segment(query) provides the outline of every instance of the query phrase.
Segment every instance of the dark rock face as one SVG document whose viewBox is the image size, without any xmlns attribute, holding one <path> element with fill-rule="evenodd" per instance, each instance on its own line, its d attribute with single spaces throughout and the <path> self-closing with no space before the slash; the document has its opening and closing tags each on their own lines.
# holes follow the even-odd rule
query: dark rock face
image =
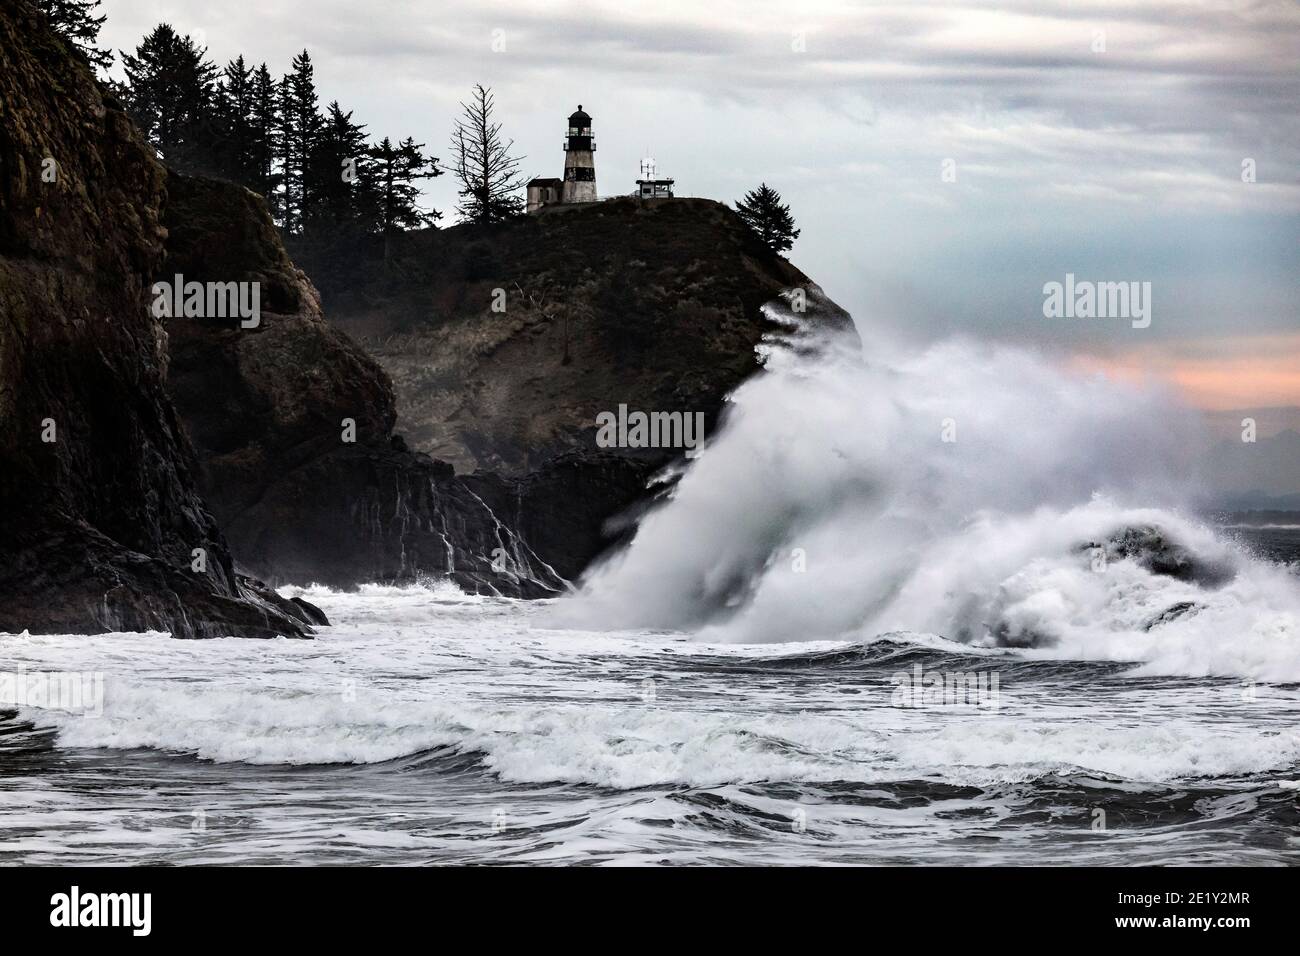
<svg viewBox="0 0 1300 956">
<path fill-rule="evenodd" d="M 852 333 L 852 322 L 806 275 L 762 244 L 728 206 L 705 199 L 639 200 L 627 198 L 580 205 L 549 207 L 540 214 L 493 226 L 464 225 L 394 237 L 385 258 L 359 249 L 343 269 L 309 247 L 290 249 L 321 287 L 329 320 L 354 335 L 390 374 L 397 392 L 398 427 L 414 448 L 450 462 L 461 472 L 479 468 L 523 476 L 561 455 L 596 453 L 596 415 L 625 404 L 629 410 L 703 413 L 710 433 L 729 393 L 758 368 L 754 347 L 777 328 L 763 308 L 792 287 L 805 290 L 809 325 Z M 660 448 L 618 448 L 613 453 L 652 466 L 666 465 L 678 452 Z"/>
<path fill-rule="evenodd" d="M 165 392 L 166 336 L 149 311 L 148 284 L 161 263 L 164 236 L 159 218 L 164 195 L 164 172 L 131 123 L 26 2 L 0 6 L 0 514 L 0 630 L 48 633 L 159 629 L 178 637 L 308 635 L 307 614 L 236 573 L 224 539 L 198 494 L 192 452 Z M 200 548 L 204 571 L 190 570 Z"/>
<path fill-rule="evenodd" d="M 574 453 L 552 459 L 522 479 L 515 479 L 516 502 L 512 517 L 522 539 L 564 579 L 574 581 L 597 556 L 621 543 L 634 529 L 634 520 L 651 502 L 646 489 L 656 470 L 646 463 L 614 454 Z"/>
<path fill-rule="evenodd" d="M 1184 617 L 1194 614 L 1205 608 L 1205 604 L 1189 601 L 1183 601 L 1174 603 L 1149 619 L 1143 626 L 1143 631 L 1149 631 L 1156 627 L 1162 626 Z"/>
<path fill-rule="evenodd" d="M 346 335 L 324 320 L 315 288 L 287 257 L 261 198 L 235 184 L 171 174 L 168 179 L 166 259 L 158 278 L 183 277 L 185 282 L 259 282 L 261 290 L 260 325 L 241 329 L 237 320 L 167 319 L 171 358 L 168 388 L 202 461 L 202 488 L 241 565 L 274 582 L 321 583 L 342 588 L 368 581 L 412 580 L 423 575 L 448 575 L 469 591 L 531 597 L 553 594 L 566 584 L 518 538 L 515 520 L 522 492 L 515 483 L 489 475 L 458 477 L 450 466 L 409 450 L 392 429 L 396 416 L 392 387 L 384 370 Z"/>
<path fill-rule="evenodd" d="M 656 472 L 681 458 L 681 447 L 598 447 L 596 417 L 624 405 L 630 412 L 702 413 L 706 435 L 718 426 L 727 394 L 758 368 L 755 349 L 768 335 L 787 332 L 794 317 L 780 295 L 799 288 L 807 306 L 797 318 L 812 327 L 852 334 L 852 321 L 800 271 L 762 245 L 729 208 L 709 200 L 635 201 L 629 199 L 566 207 L 492 227 L 466 226 L 415 233 L 349 248 L 344 257 L 298 238 L 289 240 L 326 293 L 329 321 L 357 338 L 394 381 L 396 424 L 412 447 L 476 474 L 456 479 L 518 536 L 518 546 L 558 576 L 570 581 L 629 531 L 629 518 L 648 504 L 647 483 Z M 410 503 L 372 502 L 389 531 L 410 535 Z M 409 548 L 367 565 L 400 572 L 414 551 Z M 244 558 L 240 519 L 218 511 Z M 417 548 L 420 568 L 429 568 L 428 547 Z M 251 566 L 276 576 L 256 560 Z M 449 501 L 444 484 L 438 500 Z"/>
<path fill-rule="evenodd" d="M 480 235 L 462 230 L 409 236 L 449 286 L 419 287 L 419 297 L 468 302 L 522 262 L 532 263 L 531 284 L 567 290 L 532 310 L 460 318 L 437 333 L 439 389 L 460 396 L 459 413 L 439 399 L 424 407 L 430 416 L 449 415 L 453 454 L 462 465 L 498 467 L 457 476 L 452 465 L 407 448 L 406 439 L 392 434 L 399 410 L 387 370 L 323 315 L 316 288 L 288 257 L 261 198 L 232 184 L 171 174 L 168 181 L 166 261 L 158 277 L 203 282 L 259 282 L 262 288 L 260 325 L 245 329 L 233 320 L 168 319 L 172 363 L 167 387 L 202 459 L 202 489 L 242 565 L 273 582 L 322 583 L 337 587 L 446 574 L 467 590 L 531 598 L 560 592 L 627 529 L 618 521 L 646 502 L 650 476 L 681 453 L 673 449 L 599 449 L 593 439 L 596 408 L 622 402 L 702 410 L 715 422 L 725 394 L 755 368 L 754 346 L 777 327 L 759 307 L 791 282 L 806 285 L 812 314 L 828 325 L 845 326 L 849 320 L 794 268 L 753 241 L 726 208 L 702 200 L 657 212 L 615 202 L 586 230 L 587 211 L 565 210 L 587 249 L 622 242 L 633 255 L 674 233 L 673 256 L 646 274 L 668 278 L 681 269 L 670 290 L 629 292 L 651 311 L 629 324 L 620 304 L 628 282 L 616 277 L 617 290 L 606 289 L 570 248 L 571 230 L 524 220 Z M 556 378 L 548 356 L 560 322 L 572 323 L 571 346 Z M 687 251 L 710 248 L 710 263 L 681 262 Z M 558 244 L 540 259 L 528 257 L 539 241 Z M 354 423 L 354 441 L 343 440 L 347 422 Z"/>
<path fill-rule="evenodd" d="M 1120 528 L 1102 546 L 1110 560 L 1130 558 L 1151 573 L 1165 576 L 1211 588 L 1217 588 L 1229 582 L 1235 576 L 1232 569 L 1201 557 L 1170 538 L 1161 529 L 1151 526 Z M 1099 545 L 1084 545 L 1084 550 L 1089 550 Z"/>
<path fill-rule="evenodd" d="M 604 203 L 485 230 L 471 227 L 406 237 L 393 261 L 422 264 L 408 274 L 382 263 L 383 294 L 354 296 L 348 325 L 366 333 L 369 310 L 418 339 L 418 349 L 380 351 L 396 372 L 415 451 L 394 433 L 399 407 L 388 372 L 342 330 L 325 321 L 316 289 L 289 258 L 259 196 L 231 184 L 167 174 L 124 114 L 25 6 L 0 14 L 0 185 L 5 203 L 0 213 L 0 500 L 6 516 L 0 560 L 0 629 L 47 631 L 165 628 L 178 636 L 305 636 L 324 616 L 305 602 L 280 598 L 235 566 L 271 580 L 335 585 L 446 574 L 470 590 L 521 596 L 556 594 L 627 528 L 617 520 L 646 502 L 648 479 L 680 449 L 596 449 L 594 414 L 617 407 L 704 413 L 711 429 L 727 393 L 755 368 L 754 347 L 774 327 L 759 306 L 789 285 L 807 287 L 814 311 L 828 324 L 849 324 L 796 269 L 760 246 L 727 208 L 702 200 L 674 204 Z M 150 285 L 180 276 L 186 282 L 256 282 L 262 322 L 254 329 L 226 319 L 153 318 Z M 443 450 L 463 468 L 487 469 L 463 476 L 425 452 Z M 509 290 L 505 315 L 487 309 L 496 288 Z M 364 261 L 351 273 L 374 278 Z"/>
</svg>

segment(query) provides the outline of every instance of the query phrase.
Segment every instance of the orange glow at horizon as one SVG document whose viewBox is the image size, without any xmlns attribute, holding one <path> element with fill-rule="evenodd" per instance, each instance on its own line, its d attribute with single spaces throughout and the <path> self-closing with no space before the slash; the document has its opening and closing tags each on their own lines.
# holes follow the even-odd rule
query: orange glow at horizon
<svg viewBox="0 0 1300 956">
<path fill-rule="evenodd" d="M 1071 357 L 1069 366 L 1083 372 L 1104 374 L 1117 380 L 1131 383 L 1162 382 L 1171 385 L 1194 407 L 1212 411 L 1278 406 L 1300 406 L 1300 335 L 1261 339 L 1257 342 L 1231 342 L 1216 350 L 1214 343 L 1204 343 L 1189 351 L 1178 345 L 1144 347 L 1129 352 L 1102 355 L 1081 353 Z M 1182 350 L 1201 354 L 1179 354 Z"/>
</svg>

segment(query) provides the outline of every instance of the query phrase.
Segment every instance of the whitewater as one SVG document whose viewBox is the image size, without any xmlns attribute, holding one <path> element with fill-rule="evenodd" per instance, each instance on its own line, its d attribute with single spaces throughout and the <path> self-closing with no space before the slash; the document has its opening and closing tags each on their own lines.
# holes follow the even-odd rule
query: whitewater
<svg viewBox="0 0 1300 956">
<path fill-rule="evenodd" d="M 102 715 L 0 703 L 0 863 L 624 863 L 1282 864 L 1300 861 L 1296 780 L 1300 778 L 1300 550 L 1264 556 L 1241 528 L 1218 527 L 1198 516 L 1198 423 L 1170 394 L 1072 374 L 1027 351 L 950 341 L 916 353 L 845 341 L 811 342 L 786 312 L 773 311 L 791 330 L 764 345 L 765 370 L 733 394 L 725 421 L 686 470 L 666 477 L 659 505 L 641 518 L 632 542 L 597 565 L 569 596 L 533 603 L 462 593 L 444 580 L 336 591 L 312 585 L 281 589 L 320 605 L 332 622 L 314 641 L 172 640 L 165 634 L 0 635 L 0 670 L 103 673 Z M 900 696 L 900 686 L 941 686 L 954 675 L 985 678 L 978 700 Z"/>
</svg>

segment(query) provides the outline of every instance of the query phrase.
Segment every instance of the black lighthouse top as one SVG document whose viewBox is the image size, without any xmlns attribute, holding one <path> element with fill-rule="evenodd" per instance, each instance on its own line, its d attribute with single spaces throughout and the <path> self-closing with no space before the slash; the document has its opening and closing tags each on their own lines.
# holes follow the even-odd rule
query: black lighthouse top
<svg viewBox="0 0 1300 956">
<path fill-rule="evenodd" d="M 579 130 L 590 130 L 591 118 L 583 109 L 580 103 L 578 109 L 569 116 L 569 124 L 570 128 L 575 128 Z"/>
<path fill-rule="evenodd" d="M 566 151 L 579 150 L 594 150 L 595 146 L 591 134 L 591 117 L 582 108 L 580 103 L 578 109 L 569 116 L 566 142 L 564 147 Z"/>
</svg>

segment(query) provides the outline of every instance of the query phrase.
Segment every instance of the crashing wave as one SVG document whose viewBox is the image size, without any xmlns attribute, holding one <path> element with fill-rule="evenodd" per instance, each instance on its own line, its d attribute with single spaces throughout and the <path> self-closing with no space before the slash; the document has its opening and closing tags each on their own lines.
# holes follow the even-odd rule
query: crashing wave
<svg viewBox="0 0 1300 956">
<path fill-rule="evenodd" d="M 592 627 L 677 628 L 706 641 L 767 642 L 870 638 L 889 631 L 928 633 L 972 645 L 1013 647 L 1081 659 L 1145 662 L 1157 673 L 1300 679 L 1300 584 L 1287 569 L 1255 557 L 1193 517 L 1200 421 L 1166 394 L 1073 374 L 1024 350 L 951 341 L 903 358 L 829 341 L 818 351 L 770 347 L 765 372 L 736 390 L 727 420 L 661 506 L 642 518 L 630 545 L 587 575 L 579 595 L 556 608 L 559 622 Z"/>
</svg>

